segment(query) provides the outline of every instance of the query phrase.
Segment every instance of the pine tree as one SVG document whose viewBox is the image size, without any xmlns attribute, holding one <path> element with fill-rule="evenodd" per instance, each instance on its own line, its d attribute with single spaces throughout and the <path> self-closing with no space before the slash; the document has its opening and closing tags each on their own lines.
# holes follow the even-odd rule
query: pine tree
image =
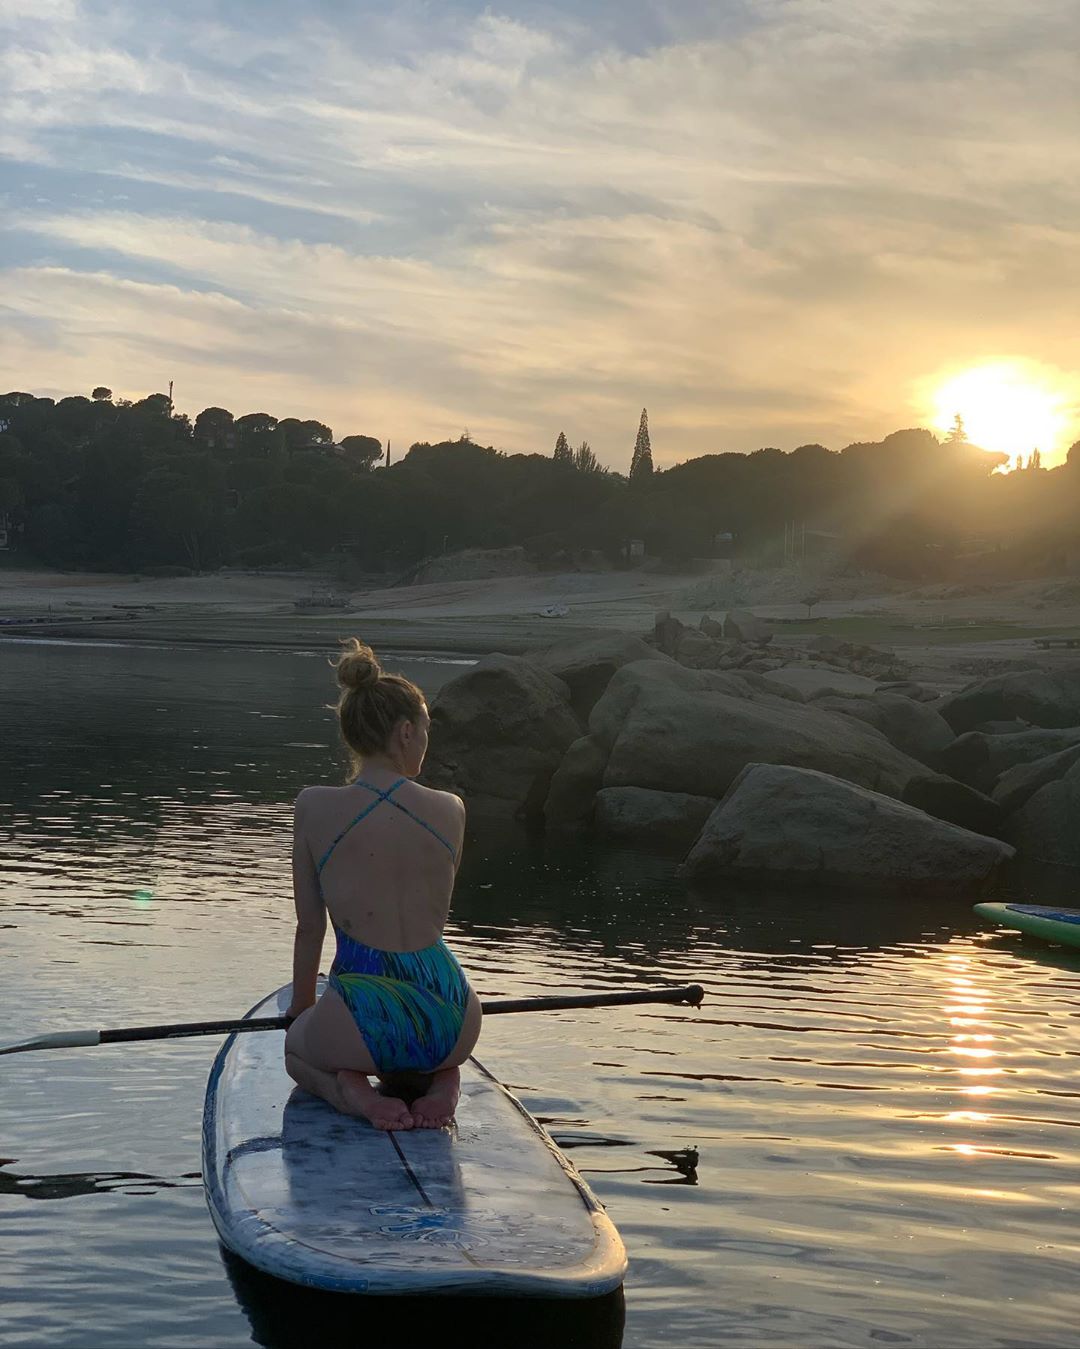
<svg viewBox="0 0 1080 1349">
<path fill-rule="evenodd" d="M 949 432 L 946 437 L 946 443 L 953 444 L 962 444 L 967 443 L 967 436 L 962 417 L 959 412 L 955 414 L 953 424 Z"/>
<path fill-rule="evenodd" d="M 629 479 L 630 483 L 639 482 L 651 477 L 653 473 L 653 465 L 647 415 L 647 410 L 643 408 L 630 466 Z"/>
<path fill-rule="evenodd" d="M 564 432 L 560 430 L 555 444 L 553 457 L 554 462 L 571 464 L 573 461 L 573 453 L 566 436 Z"/>
<path fill-rule="evenodd" d="M 603 471 L 595 454 L 591 449 L 587 441 L 583 441 L 579 447 L 571 453 L 571 460 L 577 471 L 584 473 L 598 473 Z"/>
</svg>

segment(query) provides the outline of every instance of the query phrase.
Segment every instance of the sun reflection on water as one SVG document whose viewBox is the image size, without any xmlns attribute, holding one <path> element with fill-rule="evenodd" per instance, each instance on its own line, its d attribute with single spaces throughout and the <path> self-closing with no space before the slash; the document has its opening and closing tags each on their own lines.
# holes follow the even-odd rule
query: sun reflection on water
<svg viewBox="0 0 1080 1349">
<path fill-rule="evenodd" d="M 982 1060 L 978 1065 L 956 1064 L 952 1070 L 960 1079 L 1003 1075 L 1007 1069 L 997 1060 L 1001 1055 L 998 1038 L 989 1031 L 992 999 L 993 970 L 977 966 L 977 961 L 968 955 L 950 954 L 945 957 L 945 1001 L 942 1007 L 950 1033 L 948 1052 L 960 1059 Z M 959 1108 L 945 1113 L 942 1118 L 945 1123 L 967 1126 L 988 1126 L 997 1118 L 987 1111 Z M 998 1089 L 987 1082 L 961 1082 L 954 1089 L 958 1094 L 968 1097 L 988 1097 Z M 949 1150 L 959 1156 L 971 1158 L 992 1155 L 975 1140 L 949 1144 Z"/>
</svg>

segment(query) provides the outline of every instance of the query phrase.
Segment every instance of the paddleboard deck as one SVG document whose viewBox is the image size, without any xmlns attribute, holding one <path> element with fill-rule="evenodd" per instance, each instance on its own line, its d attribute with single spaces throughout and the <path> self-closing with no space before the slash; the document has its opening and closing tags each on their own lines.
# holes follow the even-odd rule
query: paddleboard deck
<svg viewBox="0 0 1080 1349">
<path fill-rule="evenodd" d="M 974 905 L 975 913 L 1004 927 L 1016 929 L 1051 942 L 1080 947 L 1080 909 L 1052 906 L 986 902 Z"/>
<path fill-rule="evenodd" d="M 292 1283 L 332 1290 L 381 1295 L 446 1295 L 581 1298 L 606 1295 L 622 1283 L 627 1259 L 618 1233 L 584 1180 L 523 1106 L 474 1058 L 462 1067 L 462 1092 L 455 1124 L 451 1129 L 385 1132 L 345 1115 L 295 1086 L 284 1070 L 281 1032 L 261 1031 L 231 1035 L 219 1052 L 209 1077 L 203 1124 L 203 1175 L 209 1209 L 223 1245 L 257 1268 Z M 247 1017 L 282 1015 L 289 1005 L 289 985 L 254 1006 Z"/>
</svg>

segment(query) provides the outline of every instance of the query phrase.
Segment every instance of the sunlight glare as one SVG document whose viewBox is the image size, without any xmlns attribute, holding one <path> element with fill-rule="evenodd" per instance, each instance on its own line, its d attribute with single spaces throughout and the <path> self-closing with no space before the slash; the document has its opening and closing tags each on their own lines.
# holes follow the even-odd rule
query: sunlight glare
<svg viewBox="0 0 1080 1349">
<path fill-rule="evenodd" d="M 967 438 L 975 446 L 1027 459 L 1037 447 L 1045 468 L 1063 462 L 1069 445 L 1069 428 L 1076 391 L 1067 389 L 1068 377 L 1051 369 L 1019 362 L 1003 362 L 972 368 L 952 375 L 936 386 L 932 394 L 934 430 L 948 434 L 958 413 L 962 419 Z"/>
</svg>

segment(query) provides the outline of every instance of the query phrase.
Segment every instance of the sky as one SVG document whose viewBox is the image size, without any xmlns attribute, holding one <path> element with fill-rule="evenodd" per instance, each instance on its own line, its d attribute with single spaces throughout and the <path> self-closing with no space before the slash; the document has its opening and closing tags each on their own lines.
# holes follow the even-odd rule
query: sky
<svg viewBox="0 0 1080 1349">
<path fill-rule="evenodd" d="M 704 453 L 821 442 L 833 448 L 946 417 L 937 392 L 970 368 L 1019 369 L 1057 398 L 1056 445 L 1041 445 L 1044 463 L 1057 461 L 1080 432 L 1080 360 L 1075 299 L 1080 278 L 1080 70 L 1074 7 L 1056 0 L 595 0 L 509 0 L 491 7 L 460 0 L 184 0 L 0 0 L 0 385 L 58 397 L 104 385 L 129 398 L 174 387 L 177 406 L 193 415 L 206 405 L 324 420 L 337 435 L 368 434 L 397 445 L 469 435 L 504 450 L 550 452 L 559 430 L 625 472 L 644 405 L 659 467 Z"/>
</svg>

